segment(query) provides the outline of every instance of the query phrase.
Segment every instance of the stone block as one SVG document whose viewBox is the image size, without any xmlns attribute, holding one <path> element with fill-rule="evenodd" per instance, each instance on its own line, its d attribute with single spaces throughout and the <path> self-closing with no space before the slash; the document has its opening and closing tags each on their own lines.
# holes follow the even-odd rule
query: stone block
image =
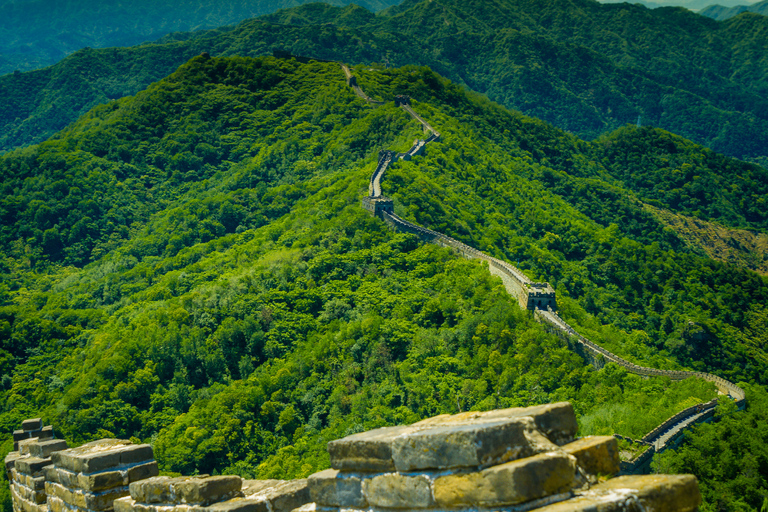
<svg viewBox="0 0 768 512">
<path fill-rule="evenodd" d="M 46 440 L 39 440 L 29 445 L 30 454 L 35 457 L 42 458 L 49 458 L 52 453 L 63 450 L 68 448 L 67 441 L 60 439 L 50 439 Z"/>
<path fill-rule="evenodd" d="M 532 427 L 530 418 L 516 418 L 509 420 L 440 426 L 417 431 L 392 439 L 392 457 L 396 470 L 402 472 L 429 469 L 440 469 L 484 466 L 521 458 L 534 453 L 524 433 Z"/>
<path fill-rule="evenodd" d="M 91 492 L 98 492 L 128 485 L 122 472 L 118 471 L 108 471 L 92 474 L 76 474 L 62 471 L 62 480 L 67 480 L 72 481 L 74 485 L 68 487 L 76 487 Z M 71 480 L 69 475 L 75 475 L 75 481 Z"/>
<path fill-rule="evenodd" d="M 269 479 L 263 480 L 244 480 L 242 484 L 241 491 L 246 498 L 248 498 L 274 487 L 283 482 L 283 480 Z"/>
<path fill-rule="evenodd" d="M 489 507 L 513 505 L 556 494 L 565 492 L 573 488 L 577 483 L 575 458 L 563 452 L 549 452 L 488 468 L 482 471 L 441 476 L 436 478 L 433 485 L 435 500 L 440 508 Z"/>
<path fill-rule="evenodd" d="M 45 503 L 46 499 L 46 493 L 43 491 L 38 491 L 34 489 L 28 487 L 19 482 L 15 482 L 11 484 L 20 497 L 28 501 L 32 502 L 36 504 L 40 504 Z"/>
<path fill-rule="evenodd" d="M 199 504 L 206 506 L 212 503 L 223 501 L 236 496 L 240 492 L 242 485 L 242 477 L 231 475 L 223 475 L 204 478 L 190 478 L 175 482 L 173 484 L 175 492 L 183 502 L 190 504 Z"/>
<path fill-rule="evenodd" d="M 52 454 L 52 460 L 56 465 L 75 472 L 90 473 L 116 468 L 122 465 L 135 464 L 153 459 L 153 453 L 150 445 L 135 445 L 127 441 L 112 439 L 105 439 L 83 445 L 77 448 L 57 452 Z"/>
<path fill-rule="evenodd" d="M 307 479 L 296 479 L 298 480 L 285 481 L 266 491 L 265 496 L 269 500 L 272 512 L 288 512 L 310 501 L 309 489 Z"/>
<path fill-rule="evenodd" d="M 394 473 L 389 473 L 364 480 L 362 486 L 364 495 L 368 503 L 374 507 L 391 508 L 427 508 L 434 505 L 430 481 L 425 475 L 409 476 Z"/>
<path fill-rule="evenodd" d="M 246 498 L 236 498 L 227 501 L 216 503 L 207 508 L 207 511 L 212 512 L 272 512 L 269 508 L 269 504 L 265 501 Z"/>
<path fill-rule="evenodd" d="M 18 442 L 28 438 L 30 437 L 29 432 L 27 432 L 23 430 L 15 430 L 13 433 L 13 438 L 14 442 Z"/>
<path fill-rule="evenodd" d="M 134 505 L 135 503 L 131 496 L 126 496 L 118 499 L 113 502 L 113 506 L 114 512 L 134 512 Z M 50 512 L 56 512 L 55 510 Z"/>
<path fill-rule="evenodd" d="M 41 430 L 43 427 L 43 422 L 41 418 L 36 418 L 32 419 L 27 419 L 22 422 L 22 430 L 27 432 L 37 430 Z"/>
<path fill-rule="evenodd" d="M 30 450 L 33 444 L 36 444 L 40 439 L 33 437 L 19 441 L 16 445 L 20 454 L 24 456 L 32 455 Z"/>
<path fill-rule="evenodd" d="M 45 440 L 54 438 L 54 432 L 52 426 L 44 426 L 41 430 L 32 432 L 32 434 L 42 440 Z"/>
<path fill-rule="evenodd" d="M 126 470 L 126 477 L 125 486 L 133 482 L 157 476 L 159 472 L 158 466 L 156 461 L 152 461 L 147 463 L 141 464 L 131 467 Z"/>
<path fill-rule="evenodd" d="M 618 473 L 620 466 L 618 443 L 615 437 L 611 436 L 588 436 L 563 446 L 563 450 L 575 457 L 579 466 L 587 472 L 593 475 L 612 475 Z"/>
<path fill-rule="evenodd" d="M 334 469 L 348 471 L 394 471 L 395 467 L 392 458 L 392 449 L 391 442 L 393 438 L 413 431 L 411 426 L 396 426 L 394 427 L 385 427 L 348 436 L 342 439 L 329 442 L 327 448 L 330 455 L 331 464 Z"/>
<path fill-rule="evenodd" d="M 47 504 L 39 505 L 31 501 L 25 499 L 21 496 L 16 491 L 13 487 L 10 488 L 15 511 L 16 509 L 19 512 L 47 512 Z"/>
<path fill-rule="evenodd" d="M 367 508 L 368 505 L 362 492 L 362 482 L 359 476 L 352 474 L 345 474 L 333 469 L 329 469 L 309 476 L 308 483 L 311 501 L 315 502 L 323 506 L 350 508 Z"/>
<path fill-rule="evenodd" d="M 657 511 L 693 512 L 698 509 L 701 499 L 697 479 L 692 475 L 635 475 L 618 477 L 597 485 L 571 499 L 537 509 L 537 512 L 618 512 Z"/>
<path fill-rule="evenodd" d="M 61 499 L 55 496 L 48 496 L 48 505 L 51 512 L 72 512 Z"/>
<path fill-rule="evenodd" d="M 571 441 L 578 428 L 572 406 L 566 402 L 524 408 L 519 408 L 438 416 L 407 426 L 387 427 L 346 437 L 329 443 L 328 448 L 333 469 L 345 471 L 385 472 L 396 470 L 400 472 L 429 469 L 488 466 L 528 456 L 551 447 L 536 446 L 527 440 L 525 433 L 536 430 L 542 433 L 541 438 L 560 445 Z"/>
<path fill-rule="evenodd" d="M 4 461 L 6 472 L 9 474 L 15 467 L 15 462 L 21 458 L 21 454 L 17 451 L 13 451 L 8 453 L 5 458 Z"/>
<path fill-rule="evenodd" d="M 439 425 L 475 423 L 481 421 L 492 421 L 522 417 L 532 417 L 537 429 L 549 438 L 554 443 L 561 445 L 571 441 L 575 435 L 578 429 L 575 413 L 572 406 L 569 402 L 559 402 L 551 404 L 543 404 L 538 406 L 502 409 L 483 412 L 469 412 L 452 415 L 441 415 L 423 420 L 411 425 L 415 427 Z"/>
<path fill-rule="evenodd" d="M 172 483 L 174 479 L 164 476 L 158 476 L 136 482 L 129 484 L 130 497 L 137 502 L 144 503 L 173 503 L 175 499 L 172 495 Z"/>
<path fill-rule="evenodd" d="M 43 468 L 51 464 L 51 458 L 44 458 L 30 457 L 19 458 L 15 463 L 15 467 L 16 471 L 29 475 L 36 476 L 42 475 Z"/>
<path fill-rule="evenodd" d="M 68 505 L 92 511 L 103 511 L 112 510 L 114 500 L 129 495 L 128 487 L 121 487 L 112 489 L 98 493 L 92 493 L 77 489 L 69 489 L 60 484 L 53 482 L 46 482 L 46 490 L 48 494 L 58 497 Z"/>
</svg>

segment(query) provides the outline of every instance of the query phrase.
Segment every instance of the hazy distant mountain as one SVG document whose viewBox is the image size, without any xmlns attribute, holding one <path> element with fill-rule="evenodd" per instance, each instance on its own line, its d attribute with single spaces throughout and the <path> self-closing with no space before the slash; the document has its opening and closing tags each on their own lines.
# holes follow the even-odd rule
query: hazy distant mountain
<svg viewBox="0 0 768 512">
<path fill-rule="evenodd" d="M 245 19 L 304 4 L 313 0 L 216 0 L 209 2 L 202 0 L 139 0 L 131 1 L 119 0 L 107 2 L 95 0 L 0 0 L 0 74 L 37 69 L 47 66 L 84 47 L 129 46 L 156 39 L 172 32 L 197 30 L 235 24 Z M 376 12 L 401 0 L 354 0 L 356 4 Z M 353 0 L 327 0 L 329 4 L 340 6 L 350 4 Z"/>
<path fill-rule="evenodd" d="M 698 11 L 706 8 L 711 5 L 711 0 L 658 0 L 654 1 L 646 0 L 630 0 L 629 3 L 637 4 L 641 4 L 649 8 L 672 7 L 683 7 L 694 11 Z M 728 8 L 741 6 L 752 3 L 744 0 L 722 0 L 721 6 Z M 602 3 L 623 3 L 628 0 L 598 0 Z"/>
<path fill-rule="evenodd" d="M 739 5 L 732 7 L 727 7 L 718 4 L 709 6 L 698 13 L 700 14 L 721 21 L 734 17 L 745 12 L 749 12 L 764 15 L 768 15 L 768 0 L 762 0 L 764 1 L 749 5 Z"/>
</svg>

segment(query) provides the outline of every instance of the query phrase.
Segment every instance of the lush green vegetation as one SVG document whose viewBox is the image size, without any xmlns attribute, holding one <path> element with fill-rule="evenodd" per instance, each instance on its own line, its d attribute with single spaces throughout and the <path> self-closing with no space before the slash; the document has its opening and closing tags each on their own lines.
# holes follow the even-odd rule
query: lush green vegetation
<svg viewBox="0 0 768 512">
<path fill-rule="evenodd" d="M 761 16 L 742 16 L 721 23 L 682 9 L 650 9 L 630 4 L 603 5 L 591 0 L 541 2 L 525 1 L 408 0 L 377 15 L 358 7 L 340 8 L 310 4 L 245 22 L 230 29 L 168 36 L 156 44 L 135 48 L 81 51 L 46 71 L 0 77 L 0 151 L 43 140 L 98 103 L 127 94 L 133 94 L 170 73 L 171 69 L 197 54 L 257 56 L 281 47 L 299 54 L 356 63 L 388 62 L 395 66 L 419 63 L 504 105 L 545 120 L 589 140 L 630 123 L 661 127 L 725 154 L 765 164 L 768 157 L 768 121 L 766 105 L 768 62 L 765 34 L 767 19 Z M 87 69 L 77 65 L 87 60 Z"/>
<path fill-rule="evenodd" d="M 700 381 L 644 380 L 612 365 L 596 372 L 523 311 L 479 262 L 460 260 L 447 249 L 422 245 L 413 237 L 393 233 L 358 207 L 380 148 L 407 146 L 421 128 L 391 102 L 375 110 L 354 96 L 337 64 L 198 56 L 143 93 L 96 108 L 51 141 L 0 156 L 3 189 L 0 302 L 0 427 L 9 434 L 24 417 L 40 414 L 73 443 L 110 435 L 152 441 L 163 470 L 187 473 L 225 472 L 266 478 L 303 476 L 328 465 L 324 442 L 350 433 L 441 413 L 571 400 L 579 413 L 582 433 L 619 433 L 638 438 L 675 412 L 716 395 L 713 386 Z M 355 70 L 368 93 L 387 99 L 402 92 L 415 97 L 414 107 L 442 132 L 444 141 L 429 146 L 426 156 L 395 164 L 383 183 L 399 214 L 518 264 L 533 278 L 550 280 L 559 292 L 562 315 L 595 341 L 629 359 L 659 368 L 697 368 L 764 387 L 768 361 L 764 344 L 768 282 L 756 274 L 685 252 L 683 243 L 640 207 L 638 195 L 622 186 L 606 141 L 590 143 L 468 93 L 421 66 L 396 70 Z M 677 164 L 716 174 L 706 150 L 672 138 L 687 148 Z M 616 140 L 639 137 L 638 148 L 669 135 L 657 129 L 616 133 Z M 749 222 L 750 205 L 734 203 L 729 215 Z M 731 189 L 708 196 L 725 205 Z M 727 168 L 755 170 L 728 160 Z"/>
</svg>

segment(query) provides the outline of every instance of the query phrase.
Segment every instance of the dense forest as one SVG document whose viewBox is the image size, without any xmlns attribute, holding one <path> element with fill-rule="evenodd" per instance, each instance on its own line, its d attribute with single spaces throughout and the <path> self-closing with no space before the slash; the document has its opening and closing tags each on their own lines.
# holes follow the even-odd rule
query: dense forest
<svg viewBox="0 0 768 512">
<path fill-rule="evenodd" d="M 408 0 L 376 14 L 354 5 L 342 8 L 318 4 L 308 4 L 243 22 L 238 26 L 208 31 L 175 34 L 139 47 L 82 50 L 44 70 L 0 76 L 0 151 L 43 141 L 97 104 L 137 92 L 168 74 L 187 59 L 204 51 L 216 56 L 259 56 L 284 48 L 298 54 L 357 63 L 421 64 L 504 105 L 545 120 L 587 139 L 594 139 L 630 123 L 664 128 L 721 153 L 766 165 L 768 142 L 766 99 L 768 78 L 767 17 L 746 14 L 720 23 L 681 8 L 650 9 L 625 3 L 604 5 L 592 0 L 558 0 L 545 4 L 529 1 Z"/>
<path fill-rule="evenodd" d="M 96 107 L 51 140 L 1 156 L 0 427 L 6 437 L 2 453 L 11 450 L 10 433 L 24 417 L 40 415 L 73 444 L 111 435 L 151 442 L 163 471 L 171 473 L 230 473 L 262 478 L 299 478 L 329 465 L 324 443 L 347 434 L 444 413 L 571 400 L 579 413 L 581 434 L 619 433 L 639 438 L 676 411 L 716 396 L 712 385 L 698 380 L 643 379 L 611 364 L 597 372 L 523 311 L 482 264 L 390 230 L 358 206 L 381 148 L 407 148 L 422 128 L 391 102 L 374 109 L 353 95 L 338 64 L 262 58 L 211 58 L 205 53 L 143 92 Z M 397 69 L 358 67 L 354 72 L 367 93 L 386 101 L 401 93 L 412 96 L 414 108 L 441 132 L 443 139 L 411 162 L 400 162 L 387 173 L 384 188 L 394 198 L 398 214 L 519 265 L 531 278 L 550 281 L 557 290 L 561 315 L 592 340 L 632 361 L 659 368 L 687 368 L 711 372 L 743 384 L 748 391 L 747 413 L 730 413 L 727 399 L 719 409 L 729 422 L 692 434 L 697 451 L 668 455 L 657 463 L 699 475 L 709 511 L 759 507 L 768 488 L 768 459 L 745 443 L 728 445 L 733 468 L 753 468 L 748 480 L 726 471 L 708 474 L 699 462 L 717 460 L 709 445 L 722 442 L 727 424 L 748 433 L 752 442 L 767 444 L 765 384 L 768 373 L 768 280 L 752 271 L 709 259 L 694 250 L 642 206 L 645 202 L 730 226 L 764 230 L 765 169 L 723 157 L 661 129 L 624 127 L 592 143 L 472 94 L 422 66 Z M 7 486 L 0 483 L 0 500 L 8 510 Z"/>
<path fill-rule="evenodd" d="M 91 0 L 1 0 L 0 7 L 4 15 L 0 20 L 0 74 L 33 70 L 52 65 L 68 55 L 86 47 L 99 48 L 134 45 L 157 39 L 171 33 L 215 28 L 238 23 L 249 18 L 304 4 L 309 0 L 220 0 L 209 2 L 190 0 L 168 2 L 144 0 L 103 2 Z M 375 12 L 393 4 L 394 0 L 356 0 L 355 4 Z M 341 6 L 350 4 L 350 0 L 326 0 L 327 4 Z"/>
</svg>

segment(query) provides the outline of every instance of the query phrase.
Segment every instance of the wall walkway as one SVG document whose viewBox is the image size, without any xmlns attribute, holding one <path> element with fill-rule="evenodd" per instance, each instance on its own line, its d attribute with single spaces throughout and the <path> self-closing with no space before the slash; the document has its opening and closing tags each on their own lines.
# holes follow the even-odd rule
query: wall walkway
<svg viewBox="0 0 768 512">
<path fill-rule="evenodd" d="M 386 150 L 381 151 L 378 164 L 370 179 L 369 196 L 363 199 L 362 205 L 396 230 L 418 236 L 423 241 L 451 248 L 465 258 L 482 260 L 488 262 L 490 272 L 500 277 L 510 295 L 517 298 L 521 308 L 533 310 L 536 319 L 545 325 L 549 331 L 566 341 L 569 347 L 581 355 L 599 370 L 609 361 L 625 368 L 628 372 L 648 377 L 653 376 L 669 377 L 672 381 L 696 377 L 715 383 L 719 392 L 732 398 L 740 409 L 745 406 L 746 398 L 744 390 L 730 381 L 707 373 L 699 372 L 662 370 L 639 366 L 620 357 L 595 344 L 579 334 L 556 313 L 555 292 L 548 283 L 535 283 L 513 265 L 497 259 L 452 238 L 402 219 L 394 213 L 393 201 L 382 196 L 381 181 L 388 167 L 399 159 L 409 159 L 408 155 L 423 151 L 427 144 L 440 140 L 440 134 L 426 121 L 414 111 L 407 96 L 397 96 L 394 102 L 424 127 L 431 135 L 424 141 L 417 140 L 407 154 Z M 648 472 L 653 453 L 679 445 L 686 428 L 696 423 L 710 420 L 713 416 L 717 399 L 687 408 L 669 418 L 646 435 L 640 442 L 649 445 L 649 449 L 633 460 L 622 462 L 622 472 L 626 474 Z M 342 64 L 349 85 L 354 89 L 356 94 L 370 103 L 374 103 L 360 88 L 348 67 Z"/>
</svg>

